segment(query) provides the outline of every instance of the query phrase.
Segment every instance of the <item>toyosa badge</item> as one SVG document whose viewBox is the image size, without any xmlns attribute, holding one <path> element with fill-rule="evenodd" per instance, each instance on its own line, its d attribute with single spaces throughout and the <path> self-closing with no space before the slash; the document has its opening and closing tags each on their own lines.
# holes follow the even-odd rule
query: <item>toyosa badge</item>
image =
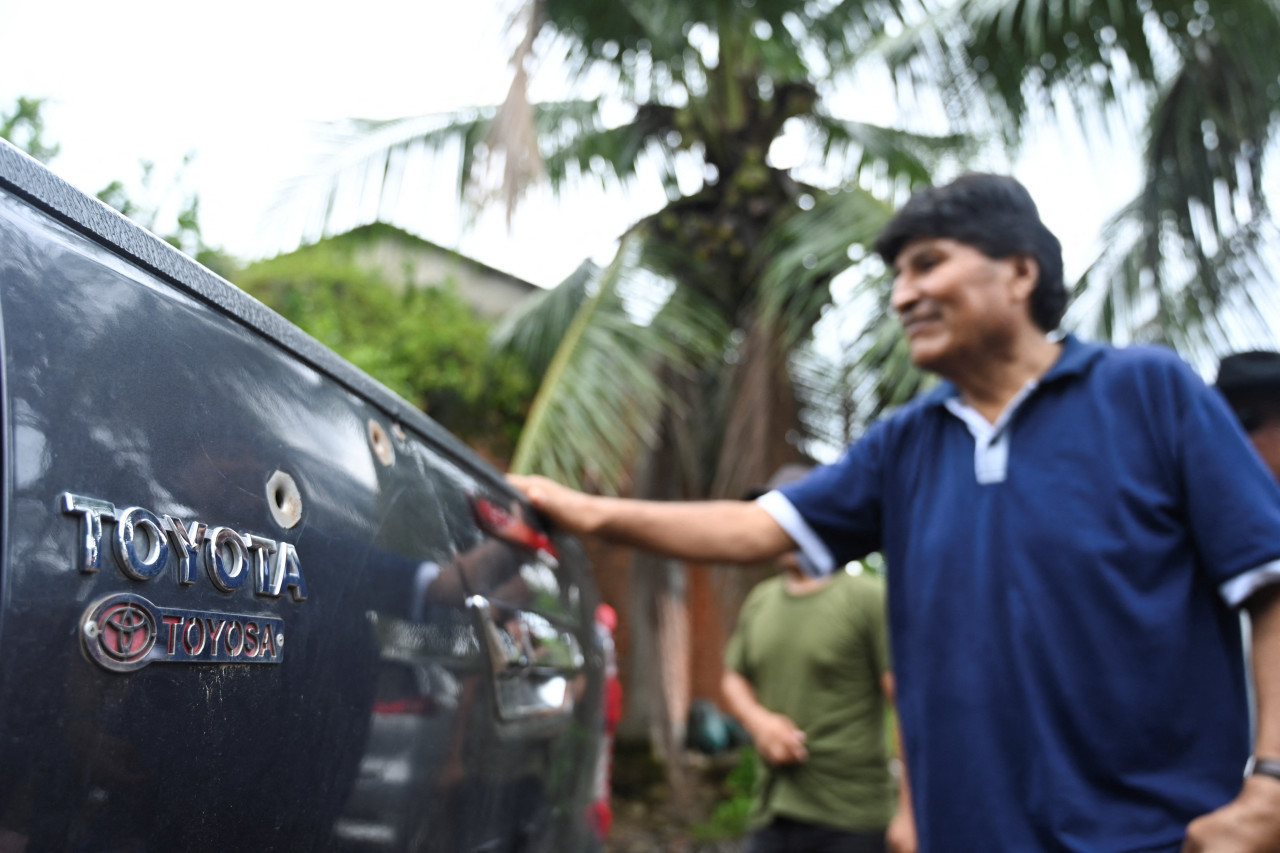
<svg viewBox="0 0 1280 853">
<path fill-rule="evenodd" d="M 283 659 L 284 621 L 277 617 L 208 612 L 158 607 L 138 594 L 122 593 L 99 600 L 86 610 L 81 621 L 81 637 L 84 649 L 90 658 L 107 669 L 118 672 L 131 672 L 153 662 L 229 664 L 279 664 Z"/>
</svg>

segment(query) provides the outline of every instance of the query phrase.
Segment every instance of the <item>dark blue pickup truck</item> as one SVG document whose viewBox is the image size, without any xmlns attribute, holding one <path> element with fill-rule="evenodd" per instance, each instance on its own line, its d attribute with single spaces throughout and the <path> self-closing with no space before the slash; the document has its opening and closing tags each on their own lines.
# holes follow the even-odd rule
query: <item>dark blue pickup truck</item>
<svg viewBox="0 0 1280 853">
<path fill-rule="evenodd" d="M 434 422 L 249 297 L 0 141 L 0 403 L 3 432 L 0 501 L 0 851 L 233 851 L 264 850 L 579 851 L 595 842 L 588 820 L 601 741 L 602 650 L 592 625 L 597 599 L 579 544 L 542 527 L 495 471 Z"/>
</svg>

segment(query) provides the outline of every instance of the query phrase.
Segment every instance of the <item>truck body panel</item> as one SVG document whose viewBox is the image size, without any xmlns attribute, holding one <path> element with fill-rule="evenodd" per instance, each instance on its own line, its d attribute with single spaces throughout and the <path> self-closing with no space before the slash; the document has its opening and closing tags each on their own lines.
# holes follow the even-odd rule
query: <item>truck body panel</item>
<svg viewBox="0 0 1280 853">
<path fill-rule="evenodd" d="M 494 470 L 433 421 L 249 297 L 0 142 L 0 404 L 3 408 L 3 484 L 0 525 L 0 849 L 59 850 L 573 850 L 588 842 L 583 824 L 600 732 L 601 656 L 590 619 L 597 599 L 578 543 L 544 530 Z"/>
</svg>

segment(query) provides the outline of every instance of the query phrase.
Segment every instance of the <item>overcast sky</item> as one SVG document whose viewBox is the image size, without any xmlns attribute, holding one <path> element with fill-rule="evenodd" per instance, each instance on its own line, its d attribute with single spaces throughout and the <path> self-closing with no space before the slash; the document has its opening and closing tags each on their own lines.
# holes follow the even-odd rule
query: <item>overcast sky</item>
<svg viewBox="0 0 1280 853">
<path fill-rule="evenodd" d="M 154 0 L 0 0 L 0 30 L 6 37 L 0 56 L 0 110 L 8 111 L 18 95 L 46 98 L 47 137 L 63 146 L 51 169 L 91 194 L 115 178 L 137 184 L 140 159 L 155 161 L 158 181 L 174 174 L 186 152 L 194 154 L 185 185 L 200 195 L 206 240 L 246 259 L 285 248 L 267 216 L 284 180 L 305 169 L 319 124 L 347 117 L 390 118 L 500 102 L 510 79 L 502 32 L 508 0 L 369 0 L 344 5 L 288 0 L 227 0 L 213 5 Z M 424 197 L 410 230 L 546 287 L 568 275 L 585 256 L 607 257 L 612 240 L 633 220 L 663 204 L 661 192 L 652 181 L 629 193 L 589 191 L 556 202 L 543 193 L 518 213 L 510 233 L 497 210 L 469 229 L 460 224 L 448 175 L 441 175 Z M 1100 222 L 1135 190 L 1138 182 L 1133 154 L 1123 143 L 1103 153 L 1087 153 L 1070 134 L 1041 133 L 1015 171 L 1038 200 L 1047 223 L 1064 240 L 1069 274 L 1079 272 L 1090 255 Z"/>
</svg>

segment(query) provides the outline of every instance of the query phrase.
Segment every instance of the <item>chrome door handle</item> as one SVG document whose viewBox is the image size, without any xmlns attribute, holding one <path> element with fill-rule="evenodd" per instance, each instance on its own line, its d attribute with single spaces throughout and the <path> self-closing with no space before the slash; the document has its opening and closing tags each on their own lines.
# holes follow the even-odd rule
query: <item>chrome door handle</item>
<svg viewBox="0 0 1280 853">
<path fill-rule="evenodd" d="M 555 626 L 543 616 L 523 610 L 511 609 L 499 625 L 494 606 L 484 596 L 472 595 L 466 601 L 468 609 L 475 615 L 491 665 L 499 716 L 509 720 L 572 713 L 575 701 L 574 682 L 583 669 L 585 659 L 575 635 Z"/>
</svg>

